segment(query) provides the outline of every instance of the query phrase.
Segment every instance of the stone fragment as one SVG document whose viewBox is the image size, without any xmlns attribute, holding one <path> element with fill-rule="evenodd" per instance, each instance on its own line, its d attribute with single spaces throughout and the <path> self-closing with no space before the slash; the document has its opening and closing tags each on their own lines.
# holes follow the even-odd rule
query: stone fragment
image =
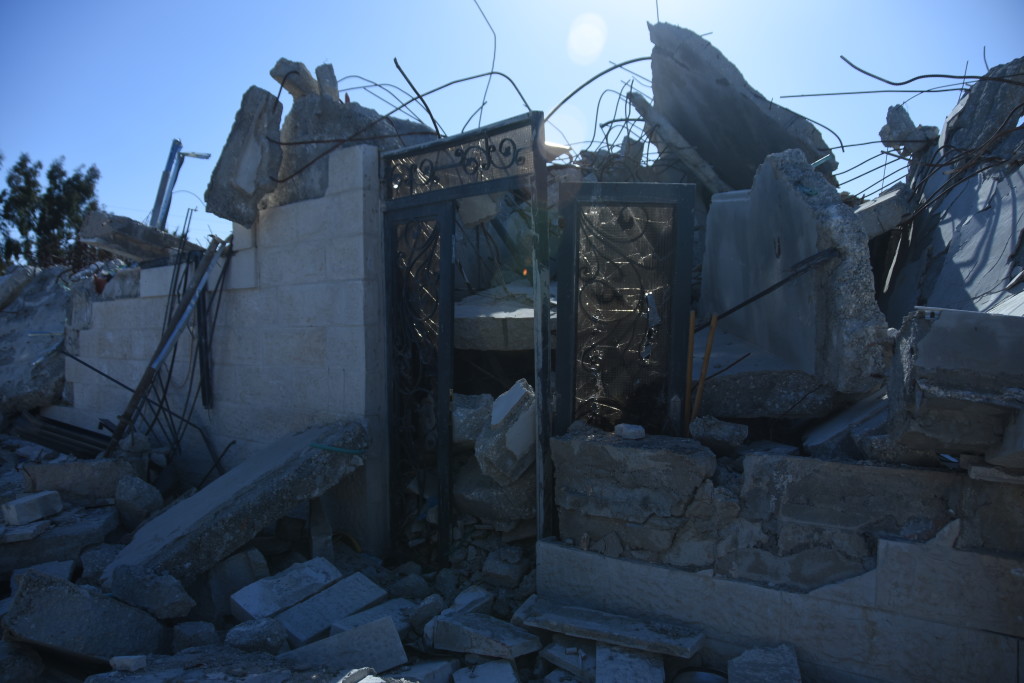
<svg viewBox="0 0 1024 683">
<path fill-rule="evenodd" d="M 935 144 L 939 136 L 939 130 L 933 126 L 915 126 L 909 114 L 903 106 L 898 104 L 888 107 L 886 118 L 886 123 L 879 132 L 879 136 L 884 146 L 896 150 L 903 156 L 908 156 L 922 151 Z"/>
<path fill-rule="evenodd" d="M 109 658 L 108 663 L 114 671 L 129 673 L 139 671 L 146 668 L 147 664 L 147 655 L 121 655 Z"/>
<path fill-rule="evenodd" d="M 615 435 L 621 438 L 631 440 L 639 440 L 645 438 L 646 432 L 643 426 L 639 425 L 623 423 L 615 424 L 614 433 Z"/>
<path fill-rule="evenodd" d="M 318 557 L 303 563 L 293 565 L 281 573 L 255 582 L 235 592 L 231 597 L 232 612 L 239 621 L 263 617 L 274 616 L 297 604 L 341 579 L 341 572 L 324 558 Z"/>
<path fill-rule="evenodd" d="M 443 614 L 434 621 L 433 646 L 438 649 L 509 659 L 540 650 L 541 644 L 538 638 L 529 632 L 488 615 L 470 613 L 468 614 Z"/>
<path fill-rule="evenodd" d="M 98 501 L 115 498 L 116 488 L 119 481 L 123 477 L 135 475 L 136 471 L 131 462 L 123 459 L 93 459 L 46 463 L 26 463 L 22 468 L 26 491 L 37 491 L 52 490 L 60 492 L 62 499 L 73 504 L 84 505 L 93 505 Z"/>
<path fill-rule="evenodd" d="M 39 654 L 30 646 L 3 640 L 0 643 L 0 683 L 24 683 L 30 681 L 34 681 L 43 674 L 45 666 Z"/>
<path fill-rule="evenodd" d="M 581 681 L 593 682 L 596 675 L 596 644 L 592 641 L 567 637 L 560 634 L 555 634 L 552 643 L 545 647 L 540 653 L 541 657 L 555 666 L 566 671 Z"/>
<path fill-rule="evenodd" d="M 17 543 L 34 539 L 55 525 L 51 520 L 41 520 L 28 524 L 9 527 L 4 526 L 0 527 L 0 542 L 6 544 Z"/>
<path fill-rule="evenodd" d="M 129 262 L 143 262 L 169 256 L 178 253 L 182 238 L 126 217 L 100 211 L 94 211 L 87 216 L 79 233 L 80 241 L 111 253 Z M 197 245 L 186 243 L 184 251 L 202 250 Z"/>
<path fill-rule="evenodd" d="M 535 435 L 534 392 L 525 379 L 520 379 L 508 390 L 495 399 L 492 409 L 490 424 L 478 435 L 475 456 L 482 472 L 501 484 L 507 486 L 512 484 L 529 469 L 534 460 Z"/>
<path fill-rule="evenodd" d="M 482 473 L 479 463 L 474 459 L 469 459 L 457 472 L 453 486 L 453 498 L 459 512 L 491 522 L 514 522 L 534 519 L 536 515 L 536 482 L 533 473 L 536 469 L 530 468 L 518 479 L 510 485 L 503 485 Z"/>
<path fill-rule="evenodd" d="M 209 645 L 219 645 L 220 637 L 214 625 L 210 622 L 198 621 L 178 623 L 174 625 L 172 635 L 172 650 L 176 653 L 191 647 L 199 647 Z"/>
<path fill-rule="evenodd" d="M 109 544 L 99 544 L 83 552 L 79 558 L 82 566 L 82 572 L 78 583 L 100 586 L 100 576 L 106 567 L 124 547 L 123 545 Z"/>
<path fill-rule="evenodd" d="M 12 606 L 5 619 L 5 628 L 16 639 L 46 647 L 68 654 L 104 663 L 111 657 L 119 655 L 153 653 L 159 649 L 163 635 L 163 628 L 158 621 L 144 611 L 98 593 L 91 589 L 43 575 L 30 573 L 22 578 Z"/>
<path fill-rule="evenodd" d="M 70 581 L 76 564 L 75 560 L 65 560 L 63 561 L 55 561 L 44 563 L 21 569 L 16 570 L 12 573 L 10 582 L 12 595 L 17 592 L 17 588 L 20 577 L 29 572 L 33 572 L 40 573 L 62 579 L 66 581 Z"/>
<path fill-rule="evenodd" d="M 124 477 L 118 481 L 115 496 L 115 501 L 122 524 L 129 530 L 133 530 L 137 527 L 151 515 L 163 507 L 163 497 L 157 488 L 136 476 Z"/>
<path fill-rule="evenodd" d="M 911 201 L 911 194 L 905 183 L 900 183 L 877 197 L 862 204 L 854 212 L 862 222 L 869 240 L 901 227 L 902 222 L 913 212 Z"/>
<path fill-rule="evenodd" d="M 28 524 L 46 518 L 51 517 L 61 512 L 64 507 L 59 493 L 55 491 L 42 491 L 17 498 L 3 504 L 2 509 L 6 525 L 14 526 Z"/>
<path fill-rule="evenodd" d="M 445 603 L 441 595 L 435 593 L 423 599 L 409 615 L 410 624 L 415 631 L 422 632 L 427 623 L 440 614 L 445 608 Z"/>
<path fill-rule="evenodd" d="M 332 65 L 327 63 L 316 66 L 315 73 L 319 92 L 322 97 L 338 101 L 340 100 L 337 79 Z"/>
<path fill-rule="evenodd" d="M 731 683 L 800 683 L 802 678 L 795 650 L 792 645 L 783 644 L 773 648 L 763 648 L 748 650 L 741 655 L 728 661 L 728 678 Z"/>
<path fill-rule="evenodd" d="M 443 659 L 441 660 L 422 660 L 414 664 L 401 667 L 389 673 L 391 677 L 423 683 L 449 683 L 459 660 Z"/>
<path fill-rule="evenodd" d="M 677 657 L 690 658 L 702 647 L 704 634 L 691 625 L 667 621 L 647 621 L 585 608 L 563 605 L 534 595 L 518 609 L 513 617 L 513 623 L 634 649 Z"/>
<path fill-rule="evenodd" d="M 272 142 L 278 138 L 283 107 L 274 95 L 253 85 L 244 94 L 233 124 L 213 172 L 204 196 L 207 211 L 250 228 L 257 219 L 259 202 L 264 196 L 273 191 L 282 155 L 281 145 Z"/>
<path fill-rule="evenodd" d="M 311 447 L 310 443 L 325 444 L 349 451 L 366 447 L 366 428 L 356 422 L 318 427 L 281 440 L 242 462 L 191 496 L 168 507 L 136 531 L 132 541 L 106 570 L 103 581 L 108 580 L 116 566 L 127 564 L 143 566 L 156 573 L 169 573 L 186 582 L 191 581 L 240 548 L 263 528 L 279 519 L 301 502 L 320 496 L 364 463 L 359 455 Z"/>
<path fill-rule="evenodd" d="M 196 603 L 177 579 L 170 575 L 157 575 L 139 567 L 121 566 L 115 570 L 109 586 L 111 593 L 117 598 L 128 604 L 144 609 L 158 619 L 168 619 L 186 617 Z"/>
<path fill-rule="evenodd" d="M 382 673 L 407 662 L 407 656 L 393 621 L 385 617 L 351 629 L 340 632 L 278 656 L 278 660 L 299 671 L 322 667 L 334 670 L 342 670 L 369 666 Z"/>
<path fill-rule="evenodd" d="M 656 654 L 609 645 L 598 642 L 596 648 L 596 682 L 601 683 L 617 683 L 621 681 L 628 681 L 638 683 L 662 683 L 665 679 L 665 669 L 662 657 Z"/>
<path fill-rule="evenodd" d="M 388 591 L 392 596 L 404 598 L 411 600 L 422 600 L 432 593 L 432 589 L 427 581 L 421 576 L 414 574 L 409 574 L 397 580 L 388 587 Z"/>
<path fill-rule="evenodd" d="M 713 450 L 718 454 L 731 454 L 746 441 L 749 431 L 747 425 L 722 421 L 710 416 L 698 416 L 689 424 L 690 436 Z"/>
<path fill-rule="evenodd" d="M 518 674 L 510 661 L 498 660 L 465 667 L 454 672 L 452 676 L 452 683 L 521 683 Z"/>
<path fill-rule="evenodd" d="M 291 647 L 298 647 L 327 634 L 333 622 L 381 602 L 387 597 L 387 592 L 362 574 L 357 572 L 327 587 L 308 598 L 281 612 L 275 617 L 287 630 Z"/>
<path fill-rule="evenodd" d="M 410 616 L 416 610 L 417 605 L 411 601 L 404 598 L 396 598 L 362 611 L 334 621 L 331 628 L 331 634 L 347 631 L 384 617 L 391 619 L 401 637 L 405 637 L 411 627 Z"/>
<path fill-rule="evenodd" d="M 456 394 L 453 395 L 452 408 L 452 443 L 456 446 L 473 447 L 480 432 L 488 425 L 494 400 L 489 394 L 471 395 Z"/>
<path fill-rule="evenodd" d="M 494 601 L 494 593 L 480 585 L 474 585 L 466 588 L 457 595 L 453 600 L 451 605 L 448 609 L 450 613 L 485 613 L 489 611 Z"/>
<path fill-rule="evenodd" d="M 483 564 L 482 573 L 483 580 L 495 586 L 506 588 L 515 588 L 529 569 L 530 563 L 528 559 L 523 556 L 522 548 L 518 546 L 504 546 L 489 553 Z"/>
<path fill-rule="evenodd" d="M 19 527 L 8 527 L 4 535 L 5 542 L 0 553 L 0 575 L 20 568 L 57 560 L 76 559 L 82 548 L 104 542 L 105 536 L 118 527 L 118 518 L 116 510 L 112 505 L 93 509 L 70 508 L 52 519 L 37 523 L 46 526 L 35 528 L 27 538 L 16 543 L 8 542 L 12 531 Z M 36 526 L 26 524 L 26 528 Z"/>
<path fill-rule="evenodd" d="M 267 617 L 249 620 L 237 625 L 228 631 L 225 637 L 225 644 L 247 652 L 264 652 L 272 654 L 278 654 L 287 648 L 288 633 L 277 620 Z"/>
<path fill-rule="evenodd" d="M 270 75 L 291 95 L 296 98 L 311 95 L 316 95 L 320 94 L 319 86 L 317 82 L 304 64 L 281 58 L 270 71 Z"/>
<path fill-rule="evenodd" d="M 373 668 L 369 667 L 362 667 L 364 668 L 355 669 L 345 674 L 337 683 L 385 683 L 384 679 L 377 677 Z"/>
<path fill-rule="evenodd" d="M 231 614 L 230 598 L 233 593 L 261 579 L 268 577 L 270 573 L 266 560 L 260 551 L 253 547 L 224 559 L 210 570 L 208 582 L 215 615 L 218 620 Z"/>
</svg>

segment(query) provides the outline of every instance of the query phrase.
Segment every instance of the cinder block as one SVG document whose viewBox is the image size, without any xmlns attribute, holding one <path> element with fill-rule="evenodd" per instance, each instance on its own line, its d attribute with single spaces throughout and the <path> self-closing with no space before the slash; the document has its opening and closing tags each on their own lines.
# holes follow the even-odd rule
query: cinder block
<svg viewBox="0 0 1024 683">
<path fill-rule="evenodd" d="M 235 592 L 231 597 L 232 614 L 240 621 L 257 618 L 274 616 L 332 584 L 341 578 L 341 572 L 325 558 L 315 558 L 307 562 L 297 564 L 274 576 L 259 580 Z"/>
<path fill-rule="evenodd" d="M 364 575 L 358 572 L 341 580 L 277 615 L 277 619 L 285 628 L 289 635 L 289 641 L 293 647 L 304 645 L 327 633 L 333 621 L 342 618 L 376 604 L 387 597 L 387 592 Z"/>
<path fill-rule="evenodd" d="M 28 524 L 58 514 L 64 507 L 59 493 L 55 491 L 44 491 L 23 496 L 3 504 L 2 509 L 5 523 L 12 526 Z"/>
</svg>

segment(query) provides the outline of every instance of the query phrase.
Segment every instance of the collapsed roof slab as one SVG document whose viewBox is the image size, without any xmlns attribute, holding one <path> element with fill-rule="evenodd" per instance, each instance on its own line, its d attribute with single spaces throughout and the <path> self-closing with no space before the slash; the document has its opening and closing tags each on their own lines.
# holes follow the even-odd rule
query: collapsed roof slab
<svg viewBox="0 0 1024 683">
<path fill-rule="evenodd" d="M 757 167 L 767 155 L 789 149 L 799 149 L 809 163 L 824 157 L 831 152 L 814 126 L 798 114 L 769 101 L 747 83 L 738 69 L 715 47 L 692 31 L 665 23 L 648 25 L 654 48 L 652 54 L 652 71 L 654 106 L 714 169 L 725 184 L 738 189 L 751 187 Z M 833 159 L 818 167 L 832 182 L 831 173 L 837 166 Z"/>
<path fill-rule="evenodd" d="M 718 330 L 739 338 L 784 362 L 790 370 L 805 374 L 817 393 L 854 396 L 877 389 L 885 379 L 891 352 L 891 337 L 874 297 L 874 284 L 863 223 L 797 149 L 767 156 L 750 190 L 716 195 L 709 214 L 700 309 L 707 314 L 726 312 L 800 271 L 804 274 L 720 320 Z M 800 266 L 823 254 L 829 256 L 813 267 Z M 764 417 L 768 414 L 734 415 L 730 417 Z M 831 401 L 817 401 L 824 409 Z"/>
<path fill-rule="evenodd" d="M 187 251 L 202 249 L 188 242 L 183 243 L 180 237 L 126 217 L 95 210 L 87 216 L 79 234 L 80 240 L 85 243 L 131 262 L 141 262 L 165 257 L 175 254 L 181 248 Z"/>
</svg>

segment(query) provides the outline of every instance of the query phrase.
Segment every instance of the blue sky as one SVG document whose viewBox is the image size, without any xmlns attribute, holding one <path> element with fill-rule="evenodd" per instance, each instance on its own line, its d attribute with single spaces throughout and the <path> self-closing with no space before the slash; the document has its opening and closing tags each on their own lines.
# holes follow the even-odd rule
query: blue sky
<svg viewBox="0 0 1024 683">
<path fill-rule="evenodd" d="M 268 72 L 280 56 L 309 65 L 331 62 L 339 78 L 352 75 L 406 87 L 391 60 L 396 57 L 421 91 L 490 69 L 494 38 L 473 0 L 322 2 L 228 2 L 183 0 L 173 3 L 8 0 L 0 5 L 0 58 L 5 94 L 0 111 L 0 148 L 6 169 L 22 151 L 45 163 L 64 155 L 68 167 L 96 164 L 102 173 L 98 197 L 108 210 L 144 221 L 150 211 L 172 138 L 181 138 L 186 151 L 213 153 L 211 161 L 187 159 L 178 181 L 167 228 L 179 228 L 188 208 L 196 208 L 191 234 L 227 233 L 227 223 L 203 211 L 202 197 L 244 91 L 252 84 L 278 92 Z M 876 140 L 888 106 L 906 100 L 909 95 L 884 94 L 780 100 L 781 95 L 886 88 L 842 63 L 840 54 L 869 70 L 897 81 L 926 73 L 984 74 L 984 57 L 991 67 L 1024 54 L 1024 3 L 1020 0 L 864 2 L 747 2 L 518 0 L 478 0 L 497 36 L 495 67 L 515 80 L 533 109 L 548 111 L 568 93 L 610 63 L 651 54 L 646 22 L 661 19 L 705 34 L 763 95 L 834 129 L 847 144 Z M 629 75 L 619 72 L 596 82 L 561 110 L 554 121 L 574 142 L 589 136 L 599 96 L 607 89 L 618 91 Z M 460 131 L 483 100 L 484 79 L 447 89 L 427 100 L 448 133 Z M 917 96 L 906 105 L 915 123 L 941 126 L 957 95 L 946 93 Z M 508 84 L 496 78 L 490 85 L 482 119 L 485 124 L 522 112 L 522 105 Z M 879 150 L 864 146 L 839 155 L 840 171 Z M 386 105 L 366 93 L 352 92 L 353 100 L 383 111 Z M 848 184 L 853 191 L 871 184 L 867 178 Z M 825 141 L 837 148 L 834 136 L 824 132 Z M 650 75 L 643 63 L 636 71 Z"/>
</svg>

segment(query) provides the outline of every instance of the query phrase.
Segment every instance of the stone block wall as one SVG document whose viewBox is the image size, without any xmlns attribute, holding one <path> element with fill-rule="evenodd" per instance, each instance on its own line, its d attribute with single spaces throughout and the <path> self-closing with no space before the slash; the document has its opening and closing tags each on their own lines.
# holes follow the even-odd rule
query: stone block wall
<svg viewBox="0 0 1024 683">
<path fill-rule="evenodd" d="M 372 444 L 365 467 L 334 498 L 351 501 L 335 507 L 346 519 L 345 529 L 370 550 L 387 540 L 387 421 L 384 260 L 377 147 L 357 146 L 337 150 L 329 156 L 329 188 L 323 197 L 265 209 L 251 229 L 235 224 L 234 243 L 212 345 L 214 408 L 198 408 L 192 419 L 206 428 L 218 450 L 235 440 L 224 460 L 229 466 L 282 436 L 343 418 L 365 419 Z M 72 316 L 80 357 L 134 388 L 159 342 L 172 267 L 142 269 L 139 298 L 93 302 L 90 311 Z M 112 419 L 122 412 L 131 394 L 71 360 L 66 363 L 69 394 L 75 406 Z M 198 481 L 212 465 L 207 449 L 193 432 L 176 466 L 186 479 Z M 183 334 L 176 371 L 185 372 L 191 337 Z"/>
</svg>

